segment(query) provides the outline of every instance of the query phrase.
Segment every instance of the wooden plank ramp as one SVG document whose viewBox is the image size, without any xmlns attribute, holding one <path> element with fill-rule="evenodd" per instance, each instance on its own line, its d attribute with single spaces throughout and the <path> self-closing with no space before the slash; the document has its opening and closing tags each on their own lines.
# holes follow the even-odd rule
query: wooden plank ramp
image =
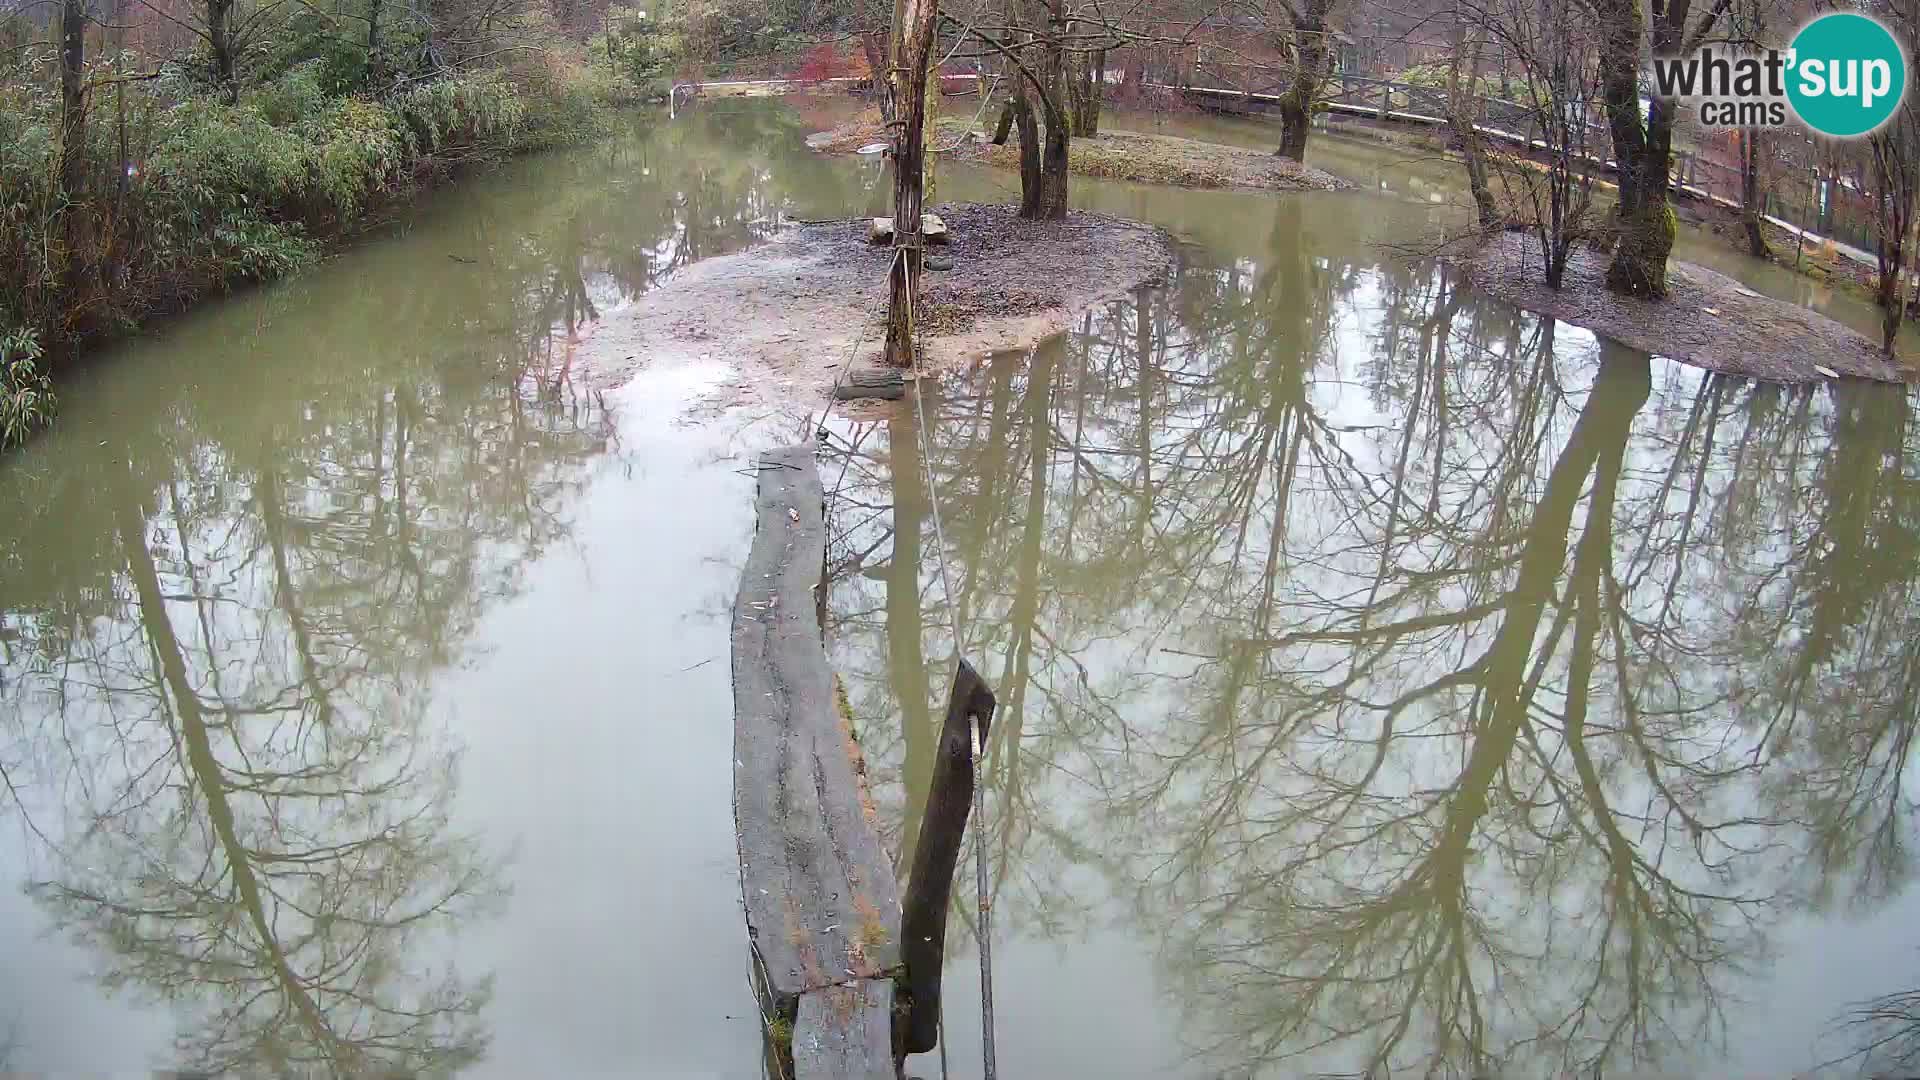
<svg viewBox="0 0 1920 1080">
<path fill-rule="evenodd" d="M 826 539 L 823 490 L 810 446 L 768 450 L 757 461 L 756 533 L 733 610 L 732 651 L 735 718 L 734 806 L 745 912 L 766 1028 L 786 1075 L 802 1080 L 827 1077 L 890 1080 L 896 1076 L 892 1045 L 893 978 L 899 964 L 900 906 L 893 865 L 878 837 L 855 742 L 837 703 L 819 616 Z"/>
</svg>

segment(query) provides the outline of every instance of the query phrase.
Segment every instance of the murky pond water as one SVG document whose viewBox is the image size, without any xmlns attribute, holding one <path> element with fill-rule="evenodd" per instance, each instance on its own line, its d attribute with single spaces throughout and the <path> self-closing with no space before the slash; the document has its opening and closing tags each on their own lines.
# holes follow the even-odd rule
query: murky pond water
<svg viewBox="0 0 1920 1080">
<path fill-rule="evenodd" d="M 751 481 L 732 472 L 737 426 L 681 427 L 684 403 L 725 368 L 646 371 L 625 391 L 600 396 L 573 375 L 596 326 L 682 265 L 744 246 L 774 227 L 780 209 L 837 208 L 861 189 L 856 173 L 806 157 L 789 122 L 763 112 L 658 127 L 580 154 L 525 163 L 438 194 L 406 225 L 290 283 L 213 305 L 107 355 L 71 388 L 58 426 L 0 470 L 0 860 L 9 878 L 0 893 L 0 1045 L 13 1068 L 105 1072 L 145 1067 L 406 1075 L 463 1066 L 507 1076 L 646 1068 L 659 1075 L 757 1075 L 758 1053 L 741 944 L 729 801 L 731 739 L 726 614 L 751 526 Z"/>
<path fill-rule="evenodd" d="M 1174 281 L 1089 315 L 1067 338 L 928 390 L 925 446 L 911 411 L 835 429 L 856 451 L 834 457 L 833 642 L 893 844 L 925 788 L 935 703 L 959 634 L 1003 701 L 988 790 L 1001 1067 L 1010 1076 L 1218 1076 L 1343 1074 L 1787 1076 L 1847 1050 L 1857 1032 L 1829 1027 L 1851 1001 L 1920 982 L 1911 862 L 1920 514 L 1905 397 L 1869 386 L 1789 391 L 1706 376 L 1489 303 L 1391 248 L 1448 206 L 1373 193 L 1276 197 L 1082 184 L 1082 204 L 1164 223 L 1189 240 Z M 809 157 L 799 120 L 773 106 L 734 104 L 461 185 L 380 239 L 294 282 L 210 306 L 104 358 L 72 390 L 56 430 L 0 467 L 0 955 L 0 1065 L 27 1070 L 759 1075 L 731 834 L 726 614 L 751 529 L 746 454 L 792 434 L 782 418 L 686 409 L 730 374 L 724 357 L 658 368 L 603 396 L 576 375 L 595 355 L 593 329 L 684 264 L 751 243 L 781 217 L 864 212 L 885 197 L 873 165 Z M 970 947 L 961 931 L 948 1022 L 955 1075 L 979 1075 Z M 953 170 L 942 198 L 993 198 L 1010 177 Z M 1370 147 L 1327 146 L 1329 168 L 1395 168 Z"/>
</svg>

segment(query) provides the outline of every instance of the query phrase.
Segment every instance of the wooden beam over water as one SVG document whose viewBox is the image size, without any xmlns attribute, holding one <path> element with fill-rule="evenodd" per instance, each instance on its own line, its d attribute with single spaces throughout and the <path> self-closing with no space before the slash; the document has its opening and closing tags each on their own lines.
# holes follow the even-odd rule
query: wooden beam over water
<svg viewBox="0 0 1920 1080">
<path fill-rule="evenodd" d="M 899 963 L 900 908 L 893 866 L 877 835 L 857 763 L 859 750 L 837 705 L 817 607 L 825 551 L 824 494 L 810 446 L 771 449 L 759 458 L 756 533 L 733 611 L 732 648 L 735 719 L 734 809 L 748 931 L 767 1025 L 798 1079 L 892 1080 L 895 1075 L 891 1034 L 894 972 Z"/>
</svg>

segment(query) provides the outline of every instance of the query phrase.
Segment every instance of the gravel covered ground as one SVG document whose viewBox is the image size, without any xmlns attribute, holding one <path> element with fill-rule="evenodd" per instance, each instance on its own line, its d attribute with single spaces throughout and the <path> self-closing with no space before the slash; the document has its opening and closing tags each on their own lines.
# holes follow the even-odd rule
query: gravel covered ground
<svg viewBox="0 0 1920 1080">
<path fill-rule="evenodd" d="M 880 364 L 891 249 L 867 244 L 868 218 L 790 226 L 764 245 L 695 263 L 603 326 L 594 339 L 594 365 L 604 381 L 624 382 L 624 372 L 664 359 L 723 362 L 736 371 L 713 403 L 816 407 L 851 356 L 855 364 Z M 1061 222 L 1022 222 L 1011 207 L 951 203 L 937 208 L 952 232 L 952 244 L 928 252 L 954 261 L 950 272 L 926 271 L 921 290 L 922 374 L 970 365 L 996 351 L 1025 348 L 1068 328 L 1077 312 L 1164 277 L 1172 262 L 1172 241 L 1163 231 L 1120 219 L 1076 211 Z"/>
<path fill-rule="evenodd" d="M 1478 289 L 1506 302 L 1595 332 L 1628 346 L 1713 371 L 1786 383 L 1825 379 L 1814 367 L 1820 364 L 1844 376 L 1898 383 L 1913 381 L 1914 373 L 1886 359 L 1874 341 L 1818 313 L 1758 294 L 1725 275 L 1678 259 L 1669 263 L 1669 298 L 1658 301 L 1622 297 L 1607 290 L 1604 283 L 1608 256 L 1582 246 L 1571 257 L 1562 290 L 1551 290 L 1544 283 L 1539 241 L 1526 233 L 1503 233 L 1470 252 L 1452 258 Z"/>
</svg>

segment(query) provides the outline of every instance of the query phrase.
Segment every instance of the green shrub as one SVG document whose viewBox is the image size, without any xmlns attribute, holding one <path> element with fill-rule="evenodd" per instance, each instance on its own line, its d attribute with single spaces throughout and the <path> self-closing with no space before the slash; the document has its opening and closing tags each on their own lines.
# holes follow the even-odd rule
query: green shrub
<svg viewBox="0 0 1920 1080">
<path fill-rule="evenodd" d="M 87 182 L 80 200 L 63 201 L 57 183 L 57 96 L 24 81 L 0 80 L 0 326 L 32 329 L 32 337 L 10 337 L 3 434 L 14 440 L 52 406 L 45 394 L 43 348 L 58 354 L 87 339 L 136 326 L 154 313 L 177 309 L 205 293 L 286 275 L 317 257 L 327 243 L 352 234 L 374 206 L 406 197 L 420 179 L 453 164 L 490 161 L 575 139 L 599 130 L 606 106 L 623 92 L 614 74 L 557 51 L 530 51 L 513 71 L 489 70 L 404 82 L 403 89 L 381 96 L 338 93 L 336 72 L 324 56 L 283 66 L 277 78 L 244 91 L 234 105 L 221 101 L 176 71 L 130 85 L 108 105 L 96 101 L 85 150 Z"/>
<path fill-rule="evenodd" d="M 312 59 L 293 66 L 278 78 L 265 84 L 250 95 L 250 101 L 264 119 L 273 126 L 290 125 L 324 110 L 341 92 L 323 59 Z"/>
<path fill-rule="evenodd" d="M 625 95 L 619 82 L 610 72 L 587 65 L 567 65 L 531 89 L 535 96 L 528 109 L 537 122 L 529 125 L 513 148 L 515 152 L 550 148 L 587 139 L 603 131 L 607 108 Z"/>
<path fill-rule="evenodd" d="M 306 205 L 322 205 L 338 221 L 355 217 L 371 196 L 392 189 L 403 176 L 410 160 L 401 125 L 390 108 L 368 100 L 345 98 L 335 100 L 325 112 L 299 125 L 292 134 L 307 156 L 305 174 L 313 188 L 300 192 Z"/>
<path fill-rule="evenodd" d="M 528 106 L 522 95 L 497 71 L 431 81 L 392 96 L 387 103 L 398 129 L 405 133 L 407 150 L 418 157 L 458 149 L 492 148 L 509 153 L 520 147 L 527 122 Z"/>
<path fill-rule="evenodd" d="M 614 6 L 606 14 L 606 33 L 589 44 L 590 55 L 606 61 L 615 75 L 629 87 L 632 93 L 642 96 L 664 95 L 670 87 L 672 69 L 684 53 L 682 37 L 666 24 L 638 8 Z"/>
<path fill-rule="evenodd" d="M 50 314 L 49 296 L 53 280 L 53 248 L 47 242 L 47 228 L 57 212 L 53 115 L 43 95 L 0 84 L 0 326 L 43 326 Z"/>
<path fill-rule="evenodd" d="M 0 331 L 0 450 L 25 442 L 30 433 L 51 419 L 55 404 L 48 377 L 38 366 L 42 351 L 34 334 L 27 330 Z"/>
<path fill-rule="evenodd" d="M 298 69 L 310 69 L 312 80 L 326 95 L 336 96 L 357 91 L 365 87 L 368 74 L 367 55 L 362 34 L 342 34 L 339 19 L 317 6 L 301 5 L 289 9 L 286 19 L 264 43 L 260 54 L 250 66 L 250 77 L 262 86 L 273 86 Z"/>
</svg>

